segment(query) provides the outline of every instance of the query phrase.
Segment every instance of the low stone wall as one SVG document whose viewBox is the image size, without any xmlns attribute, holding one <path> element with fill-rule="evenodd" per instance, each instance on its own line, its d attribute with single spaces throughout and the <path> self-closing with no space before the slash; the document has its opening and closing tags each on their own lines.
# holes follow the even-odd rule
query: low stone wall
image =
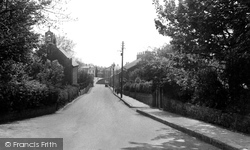
<svg viewBox="0 0 250 150">
<path fill-rule="evenodd" d="M 142 93 L 134 92 L 124 91 L 124 93 L 123 91 L 124 95 L 131 97 L 137 100 L 150 106 L 154 105 L 153 104 L 153 96 L 152 94 Z"/>
</svg>

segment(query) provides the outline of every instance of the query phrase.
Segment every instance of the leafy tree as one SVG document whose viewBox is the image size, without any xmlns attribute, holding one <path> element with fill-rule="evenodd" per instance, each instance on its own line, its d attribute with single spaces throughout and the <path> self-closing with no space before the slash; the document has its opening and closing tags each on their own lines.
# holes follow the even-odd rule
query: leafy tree
<svg viewBox="0 0 250 150">
<path fill-rule="evenodd" d="M 46 0 L 38 1 L 34 0 L 28 1 L 30 0 L 2 0 L 0 3 L 0 82 L 7 82 L 11 79 L 10 70 L 12 63 L 27 63 L 30 59 L 30 54 L 33 49 L 38 49 L 38 43 L 39 35 L 33 32 L 34 26 L 41 24 L 50 23 L 50 24 L 54 21 L 53 18 L 48 18 L 49 14 L 53 14 L 58 16 L 60 11 L 55 9 L 52 9 L 59 5 L 52 5 L 56 1 Z M 59 14 L 63 17 L 62 13 Z"/>
<path fill-rule="evenodd" d="M 240 0 L 218 0 L 214 1 L 198 0 L 180 0 L 177 4 L 174 0 L 164 1 L 164 7 L 160 4 L 158 0 L 153 0 L 159 17 L 155 21 L 156 27 L 161 34 L 169 36 L 172 38 L 171 44 L 173 45 L 173 50 L 189 54 L 195 54 L 202 58 L 206 61 L 215 60 L 218 62 L 219 66 L 217 69 L 217 74 L 219 75 L 220 81 L 229 92 L 228 99 L 231 105 L 237 105 L 246 103 L 249 98 L 250 74 L 246 67 L 250 65 L 249 41 L 250 43 L 250 3 Z"/>
<path fill-rule="evenodd" d="M 48 61 L 44 64 L 42 64 L 42 67 L 38 74 L 36 75 L 36 79 L 40 81 L 42 83 L 49 85 L 59 86 L 62 85 L 64 75 L 63 71 L 64 72 L 63 66 L 58 63 L 58 61 L 54 61 L 52 62 Z M 36 64 L 37 63 L 33 64 L 36 65 Z"/>
<path fill-rule="evenodd" d="M 80 88 L 82 89 L 86 87 L 90 84 L 93 84 L 93 76 L 89 75 L 88 73 L 83 70 L 81 70 L 77 73 L 79 74 L 78 77 L 78 83 L 80 84 Z"/>
<path fill-rule="evenodd" d="M 243 43 L 247 42 L 248 38 L 243 38 L 248 36 L 249 27 L 248 25 L 250 20 L 248 12 L 249 12 L 249 8 L 246 4 L 236 0 L 231 0 L 225 1 L 221 0 L 215 1 L 204 1 L 190 0 L 184 1 L 180 0 L 178 7 L 175 2 L 176 1 L 171 0 L 165 2 L 165 9 L 157 1 L 154 1 L 157 8 L 157 12 L 159 16 L 155 21 L 156 26 L 162 34 L 167 35 L 173 38 L 172 43 L 174 49 L 182 52 L 189 53 L 196 53 L 202 55 L 207 58 L 213 56 L 221 60 L 225 60 L 226 55 L 233 51 L 232 48 Z"/>
<path fill-rule="evenodd" d="M 75 45 L 75 43 L 71 40 L 65 36 L 56 36 L 56 40 L 57 46 L 59 49 L 63 50 L 68 53 L 72 56 L 74 53 L 73 49 Z"/>
<path fill-rule="evenodd" d="M 63 76 L 63 71 L 62 66 L 55 62 L 44 64 L 46 61 L 44 52 L 41 53 L 41 57 L 34 54 L 34 50 L 41 49 L 46 50 L 44 46 L 39 45 L 39 36 L 34 30 L 36 26 L 43 26 L 51 25 L 52 21 L 56 26 L 58 22 L 63 17 L 68 17 L 63 15 L 62 11 L 56 8 L 62 7 L 56 4 L 58 4 L 65 1 L 57 0 L 0 0 L 0 92 L 0 113 L 5 113 L 12 111 L 34 108 L 50 104 L 55 104 L 56 98 L 56 91 L 52 91 L 51 85 L 60 84 Z M 56 16 L 58 17 L 51 17 Z"/>
<path fill-rule="evenodd" d="M 20 1 L 13 1 L 5 0 L 0 2 L 0 43 L 1 41 L 0 47 L 1 51 L 0 52 L 0 68 L 1 80 L 8 80 L 8 76 L 7 72 L 9 71 L 9 60 L 12 60 L 14 62 L 26 62 L 28 58 L 27 54 L 31 52 L 37 42 L 38 35 L 30 31 L 32 30 L 31 26 L 36 24 L 42 16 L 37 10 L 41 9 L 41 6 L 34 2 Z"/>
</svg>

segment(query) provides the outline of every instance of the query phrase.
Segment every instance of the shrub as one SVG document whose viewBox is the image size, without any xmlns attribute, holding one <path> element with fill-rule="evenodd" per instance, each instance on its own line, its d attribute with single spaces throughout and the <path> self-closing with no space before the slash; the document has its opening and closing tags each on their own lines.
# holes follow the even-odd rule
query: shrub
<svg viewBox="0 0 250 150">
<path fill-rule="evenodd" d="M 45 84 L 41 84 L 41 83 L 35 80 L 30 80 L 32 81 L 24 81 L 21 83 L 15 82 L 17 83 L 9 83 L 2 86 L 0 88 L 2 92 L 0 98 L 1 107 L 3 107 L 4 108 L 0 110 L 2 114 L 3 113 L 7 113 L 11 111 L 20 111 L 28 109 L 32 109 L 40 107 L 54 105 L 56 102 L 57 98 L 56 98 L 58 94 L 57 91 L 49 89 Z"/>
<path fill-rule="evenodd" d="M 152 82 L 147 82 L 141 83 L 143 82 L 139 83 L 133 83 L 127 82 L 123 87 L 124 90 L 127 91 L 134 92 L 147 93 L 151 93 L 152 89 Z"/>
<path fill-rule="evenodd" d="M 79 87 L 75 86 L 71 86 L 69 85 L 65 87 L 64 88 L 59 90 L 58 97 L 58 103 L 59 107 L 61 107 L 70 102 L 78 95 Z"/>
<path fill-rule="evenodd" d="M 171 112 L 186 116 L 192 118 L 207 122 L 221 126 L 225 127 L 229 129 L 238 131 L 250 134 L 250 117 L 228 112 L 223 112 L 219 110 L 206 107 L 204 107 L 197 105 L 193 105 L 174 100 L 168 99 L 165 104 L 164 109 Z"/>
<path fill-rule="evenodd" d="M 130 91 L 130 84 L 132 83 L 126 82 L 123 87 L 124 90 L 126 91 Z"/>
<path fill-rule="evenodd" d="M 180 100 L 180 101 L 184 101 L 185 100 L 180 98 L 181 87 L 173 81 L 171 82 L 165 82 L 163 85 L 163 91 L 165 92 L 163 92 L 166 97 L 173 99 Z"/>
<path fill-rule="evenodd" d="M 135 92 L 140 92 L 141 90 L 141 84 L 139 83 L 134 83 L 135 88 Z"/>
<path fill-rule="evenodd" d="M 52 62 L 48 61 L 44 63 L 46 64 L 42 64 L 43 68 L 36 76 L 38 80 L 42 83 L 57 86 L 55 85 L 60 86 L 62 84 L 64 76 L 64 70 L 63 66 L 59 64 L 57 60 Z"/>
<path fill-rule="evenodd" d="M 141 83 L 142 86 L 141 91 L 143 93 L 151 93 L 152 89 L 152 82 L 144 82 L 146 83 Z"/>
<path fill-rule="evenodd" d="M 228 98 L 226 89 L 224 88 L 222 84 L 218 79 L 218 75 L 216 71 L 209 68 L 208 68 L 200 70 L 197 74 L 198 74 L 198 76 L 197 83 L 193 97 L 193 101 L 198 104 L 206 106 L 213 108 L 222 109 L 226 107 Z"/>
<path fill-rule="evenodd" d="M 93 84 L 93 76 L 89 75 L 89 74 L 82 70 L 78 72 L 78 82 L 80 86 L 80 89 L 82 89 L 86 88 L 89 84 Z"/>
<path fill-rule="evenodd" d="M 135 83 L 140 83 L 141 81 L 142 80 L 138 77 L 135 79 Z"/>
</svg>

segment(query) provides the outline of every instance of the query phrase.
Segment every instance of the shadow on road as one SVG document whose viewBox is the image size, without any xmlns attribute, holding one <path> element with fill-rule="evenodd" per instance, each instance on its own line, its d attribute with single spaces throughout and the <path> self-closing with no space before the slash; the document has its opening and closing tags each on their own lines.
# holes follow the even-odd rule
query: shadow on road
<svg viewBox="0 0 250 150">
<path fill-rule="evenodd" d="M 158 135 L 158 136 L 150 140 L 152 141 L 145 143 L 136 142 L 132 141 L 128 143 L 131 144 L 131 147 L 122 148 L 122 150 L 172 150 L 176 149 L 187 150 L 201 150 L 199 149 L 206 150 L 217 150 L 219 149 L 210 145 L 197 140 L 196 138 L 185 135 L 187 134 L 180 135 L 177 131 L 177 133 L 165 128 L 160 129 L 163 130 L 165 130 L 165 134 Z"/>
</svg>

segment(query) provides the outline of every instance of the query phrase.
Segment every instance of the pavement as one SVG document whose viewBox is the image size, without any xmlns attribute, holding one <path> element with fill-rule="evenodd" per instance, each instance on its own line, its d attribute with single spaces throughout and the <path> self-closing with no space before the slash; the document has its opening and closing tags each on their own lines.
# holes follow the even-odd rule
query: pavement
<svg viewBox="0 0 250 150">
<path fill-rule="evenodd" d="M 120 96 L 113 92 L 116 96 L 122 100 L 125 104 L 131 108 L 136 108 L 136 111 L 141 114 L 167 125 L 178 130 L 187 134 L 195 137 L 201 140 L 224 150 L 250 150 L 250 137 L 249 135 L 245 135 L 237 132 L 233 132 L 223 128 L 207 123 L 201 121 L 188 118 L 175 114 L 165 111 L 154 108 L 151 108 L 151 107 L 132 98 L 124 95 L 121 99 Z M 111 87 L 109 88 L 113 91 Z"/>
</svg>

